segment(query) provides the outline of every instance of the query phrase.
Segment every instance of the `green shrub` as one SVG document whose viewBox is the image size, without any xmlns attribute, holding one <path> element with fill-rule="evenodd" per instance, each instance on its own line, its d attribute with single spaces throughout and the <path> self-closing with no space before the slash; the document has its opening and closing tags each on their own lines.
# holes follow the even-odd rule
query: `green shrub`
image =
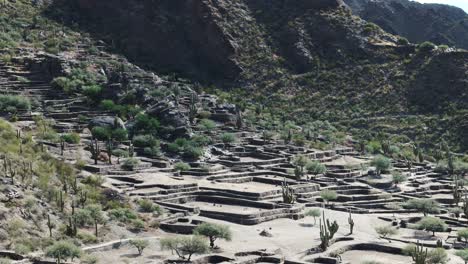
<svg viewBox="0 0 468 264">
<path fill-rule="evenodd" d="M 95 243 L 99 241 L 98 240 L 93 234 L 86 232 L 78 232 L 77 237 L 79 239 L 85 244 Z"/>
<path fill-rule="evenodd" d="M 97 264 L 98 262 L 98 258 L 96 256 L 92 255 L 90 255 L 86 254 L 81 257 L 80 262 L 82 264 Z"/>
<path fill-rule="evenodd" d="M 139 255 L 142 255 L 144 249 L 149 246 L 149 242 L 146 240 L 137 239 L 133 239 L 129 241 L 129 244 L 137 249 Z"/>
<path fill-rule="evenodd" d="M 380 29 L 380 28 L 377 24 L 370 22 L 368 22 L 364 27 L 364 32 L 368 34 L 370 33 L 374 33 L 379 31 Z"/>
<path fill-rule="evenodd" d="M 190 159 L 199 159 L 202 155 L 203 157 L 204 152 L 203 148 L 191 146 L 187 146 L 189 147 L 184 148 L 183 153 L 182 152 L 183 157 Z"/>
<path fill-rule="evenodd" d="M 199 235 L 204 236 L 209 238 L 210 242 L 210 247 L 214 249 L 215 245 L 214 242 L 218 239 L 223 239 L 227 241 L 231 241 L 232 237 L 232 233 L 228 225 L 223 225 L 207 223 L 202 223 L 195 228 L 193 232 L 195 235 Z"/>
<path fill-rule="evenodd" d="M 142 148 L 148 147 L 152 148 L 155 147 L 160 148 L 160 144 L 159 140 L 158 140 L 151 135 L 138 135 L 133 138 L 133 142 L 134 146 Z"/>
<path fill-rule="evenodd" d="M 81 253 L 81 249 L 72 243 L 65 241 L 57 241 L 51 246 L 46 249 L 46 256 L 57 259 L 57 263 L 62 263 L 62 261 L 67 261 L 70 257 L 71 259 L 80 257 Z"/>
<path fill-rule="evenodd" d="M 0 111 L 5 112 L 15 113 L 18 111 L 29 111 L 31 108 L 31 103 L 29 99 L 25 97 L 20 96 L 8 95 L 0 95 Z"/>
<path fill-rule="evenodd" d="M 72 133 L 68 134 L 65 134 L 61 136 L 62 140 L 67 143 L 73 144 L 77 144 L 80 143 L 80 135 L 77 133 Z"/>
<path fill-rule="evenodd" d="M 221 138 L 222 142 L 226 144 L 232 143 L 236 141 L 236 136 L 234 134 L 230 133 L 223 133 L 220 138 Z"/>
<path fill-rule="evenodd" d="M 440 205 L 436 201 L 429 199 L 411 199 L 404 204 L 403 207 L 407 209 L 415 209 L 421 212 L 426 216 L 427 214 L 432 213 L 436 214 L 440 212 Z"/>
<path fill-rule="evenodd" d="M 169 237 L 161 239 L 161 250 L 167 249 L 176 252 L 179 257 L 180 258 L 185 260 L 190 261 L 192 255 L 197 254 L 203 254 L 209 252 L 209 247 L 205 240 L 201 237 L 197 236 L 191 237 Z"/>
<path fill-rule="evenodd" d="M 134 220 L 137 219 L 137 216 L 135 212 L 128 208 L 118 208 L 116 209 L 112 209 L 108 211 L 108 214 L 111 220 L 118 221 L 124 223 L 129 223 Z"/>
<path fill-rule="evenodd" d="M 427 41 L 425 42 L 424 42 L 418 45 L 418 50 L 421 52 L 429 52 L 435 49 L 436 47 L 436 45 L 431 42 Z"/>
<path fill-rule="evenodd" d="M 202 119 L 199 124 L 198 127 L 202 130 L 206 131 L 210 131 L 216 128 L 216 123 L 213 121 L 209 119 Z"/>
<path fill-rule="evenodd" d="M 131 221 L 131 226 L 133 231 L 138 232 L 139 232 L 145 229 L 145 223 L 140 219 L 135 219 Z"/>
<path fill-rule="evenodd" d="M 458 250 L 456 251 L 455 255 L 461 258 L 465 263 L 466 264 L 467 264 L 468 260 L 468 248 L 464 248 L 466 249 Z"/>
<path fill-rule="evenodd" d="M 182 162 L 178 162 L 174 165 L 174 169 L 177 171 L 187 171 L 191 169 L 191 166 L 189 164 Z"/>
<path fill-rule="evenodd" d="M 328 190 L 322 190 L 320 193 L 321 198 L 328 203 L 330 202 L 328 201 L 332 201 L 337 199 L 337 193 L 335 191 L 326 189 Z"/>
<path fill-rule="evenodd" d="M 391 164 L 390 160 L 384 156 L 380 155 L 378 155 L 372 160 L 371 165 L 375 167 L 376 168 L 376 172 L 379 176 L 382 172 L 382 171 L 387 170 L 390 168 Z"/>
<path fill-rule="evenodd" d="M 162 212 L 162 208 L 158 205 L 155 204 L 151 201 L 146 199 L 142 199 L 138 201 L 138 204 L 141 211 L 147 213 L 152 213 L 157 212 L 155 213 L 161 214 Z"/>
<path fill-rule="evenodd" d="M 102 87 L 98 85 L 93 85 L 89 86 L 85 86 L 82 91 L 85 96 L 94 101 L 97 102 L 99 101 L 102 93 Z"/>
<path fill-rule="evenodd" d="M 105 141 L 111 138 L 111 136 L 112 132 L 110 128 L 102 127 L 93 127 L 91 131 L 92 134 L 94 138 L 95 138 L 98 140 Z"/>
<path fill-rule="evenodd" d="M 123 161 L 122 168 L 126 170 L 132 171 L 133 170 L 139 165 L 140 161 L 138 159 L 134 158 L 128 158 Z"/>
<path fill-rule="evenodd" d="M 399 37 L 397 41 L 397 44 L 402 45 L 408 45 L 409 43 L 408 39 L 407 39 L 403 37 Z"/>
<path fill-rule="evenodd" d="M 213 143 L 213 141 L 210 137 L 203 135 L 195 135 L 191 138 L 191 142 L 193 146 L 202 147 L 207 146 Z"/>
<path fill-rule="evenodd" d="M 159 147 L 155 146 L 153 147 L 146 147 L 143 149 L 143 153 L 146 155 L 153 157 L 157 157 L 161 155 L 161 152 Z"/>
<path fill-rule="evenodd" d="M 140 113 L 135 117 L 134 132 L 135 133 L 146 133 L 154 135 L 157 133 L 160 127 L 160 122 L 155 118 L 149 116 L 145 114 Z"/>
<path fill-rule="evenodd" d="M 444 221 L 439 218 L 435 217 L 426 217 L 416 223 L 417 228 L 421 230 L 425 230 L 433 233 L 433 237 L 435 234 L 435 232 L 442 232 L 446 230 L 448 228 Z"/>
</svg>

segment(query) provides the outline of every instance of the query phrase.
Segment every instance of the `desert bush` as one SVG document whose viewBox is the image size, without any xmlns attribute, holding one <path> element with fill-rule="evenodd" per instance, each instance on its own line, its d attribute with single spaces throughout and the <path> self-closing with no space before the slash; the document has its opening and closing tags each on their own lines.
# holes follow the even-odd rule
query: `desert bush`
<svg viewBox="0 0 468 264">
<path fill-rule="evenodd" d="M 319 218 L 321 214 L 321 210 L 317 208 L 313 209 L 311 209 L 305 212 L 305 216 L 310 216 L 314 218 L 314 224 L 316 224 L 316 219 L 318 216 Z"/>
<path fill-rule="evenodd" d="M 435 232 L 444 232 L 448 227 L 445 223 L 444 221 L 439 218 L 435 217 L 426 217 L 417 222 L 416 224 L 417 228 L 421 230 L 424 230 L 429 231 L 433 233 L 433 236 L 435 236 Z"/>
<path fill-rule="evenodd" d="M 223 143 L 227 144 L 232 143 L 236 141 L 236 136 L 234 134 L 230 133 L 223 133 L 220 137 Z"/>
<path fill-rule="evenodd" d="M 99 241 L 98 240 L 97 237 L 90 233 L 86 232 L 80 232 L 82 231 L 78 232 L 77 237 L 79 239 L 85 244 L 95 243 Z"/>
<path fill-rule="evenodd" d="M 158 215 L 162 213 L 162 208 L 158 205 L 157 205 L 150 200 L 144 199 L 140 199 L 138 202 L 139 207 L 142 212 L 151 213 L 152 213 L 156 212 Z"/>
<path fill-rule="evenodd" d="M 404 209 L 405 208 L 410 209 L 415 209 L 421 212 L 426 216 L 430 213 L 434 213 L 435 214 L 440 212 L 440 205 L 436 201 L 429 199 L 412 199 L 403 204 Z"/>
<path fill-rule="evenodd" d="M 231 241 L 232 237 L 232 233 L 229 228 L 229 226 L 216 224 L 207 223 L 203 223 L 199 225 L 193 231 L 195 235 L 199 235 L 204 236 L 209 238 L 211 248 L 215 247 L 214 241 L 218 239 L 223 239 L 227 241 Z"/>
<path fill-rule="evenodd" d="M 436 45 L 431 42 L 427 41 L 425 42 L 424 42 L 418 45 L 418 50 L 421 52 L 429 52 L 435 49 Z"/>
<path fill-rule="evenodd" d="M 331 190 L 323 190 L 320 192 L 320 196 L 325 202 L 326 200 L 327 204 L 331 201 L 336 200 L 337 198 L 337 193 L 335 191 Z"/>
<path fill-rule="evenodd" d="M 127 158 L 129 159 L 125 159 L 122 164 L 122 168 L 129 171 L 135 170 L 135 168 L 139 165 L 140 161 L 138 159 L 134 158 Z"/>
<path fill-rule="evenodd" d="M 213 121 L 209 119 L 203 119 L 199 121 L 198 128 L 205 131 L 210 131 L 216 128 L 216 123 Z"/>
<path fill-rule="evenodd" d="M 191 169 L 191 166 L 189 164 L 182 162 L 176 162 L 178 163 L 174 164 L 174 169 L 177 171 L 187 171 Z"/>
<path fill-rule="evenodd" d="M 380 155 L 378 155 L 372 160 L 371 165 L 375 167 L 376 168 L 376 172 L 379 176 L 382 172 L 382 171 L 387 170 L 390 168 L 391 164 L 390 160 L 384 156 Z"/>
<path fill-rule="evenodd" d="M 129 223 L 133 220 L 137 219 L 137 216 L 135 212 L 128 208 L 119 208 L 115 209 L 112 209 L 108 211 L 108 215 L 112 221 L 113 220 L 118 221 L 124 223 Z"/>
<path fill-rule="evenodd" d="M 194 236 L 190 237 L 174 237 L 162 238 L 160 243 L 162 250 L 170 250 L 174 252 L 182 259 L 189 261 L 194 254 L 203 254 L 209 252 L 209 247 L 206 241 L 202 238 L 198 236 Z"/>
<path fill-rule="evenodd" d="M 132 220 L 131 223 L 131 227 L 133 231 L 138 232 L 139 232 L 145 229 L 145 224 L 142 220 L 137 218 L 137 219 Z"/>
<path fill-rule="evenodd" d="M 399 37 L 397 41 L 397 44 L 402 45 L 408 45 L 409 43 L 408 39 L 407 39 L 403 37 Z"/>
<path fill-rule="evenodd" d="M 137 249 L 138 253 L 138 255 L 142 255 L 144 249 L 149 246 L 149 242 L 147 240 L 137 239 L 133 239 L 129 241 L 129 244 Z"/>
<path fill-rule="evenodd" d="M 160 147 L 160 142 L 154 136 L 150 135 L 146 134 L 148 135 L 138 135 L 133 138 L 133 142 L 134 146 L 143 148 L 148 147 Z"/>
<path fill-rule="evenodd" d="M 307 171 L 309 173 L 315 176 L 315 177 L 320 174 L 323 174 L 327 171 L 326 166 L 318 161 L 312 161 L 308 163 L 307 163 L 305 167 L 305 168 Z"/>
<path fill-rule="evenodd" d="M 31 109 L 31 103 L 29 99 L 25 97 L 12 95 L 0 95 L 0 111 L 2 112 L 6 112 L 15 113 L 18 111 L 27 111 Z"/>
<path fill-rule="evenodd" d="M 61 137 L 64 142 L 72 144 L 76 144 L 80 143 L 80 135 L 77 133 L 70 133 L 68 134 L 63 134 Z"/>
<path fill-rule="evenodd" d="M 395 235 L 398 233 L 398 230 L 395 228 L 391 226 L 378 226 L 380 227 L 376 227 L 375 230 L 382 238 L 387 238 L 388 236 Z"/>
<path fill-rule="evenodd" d="M 464 262 L 466 264 L 468 263 L 468 250 L 466 247 L 465 249 L 459 250 L 458 249 L 455 253 L 455 255 L 461 258 Z"/>
<path fill-rule="evenodd" d="M 57 241 L 51 246 L 46 249 L 46 256 L 53 258 L 55 258 L 58 264 L 64 263 L 61 261 L 67 261 L 68 259 L 72 259 L 80 257 L 81 253 L 81 249 L 73 244 L 73 243 L 66 241 Z"/>
</svg>

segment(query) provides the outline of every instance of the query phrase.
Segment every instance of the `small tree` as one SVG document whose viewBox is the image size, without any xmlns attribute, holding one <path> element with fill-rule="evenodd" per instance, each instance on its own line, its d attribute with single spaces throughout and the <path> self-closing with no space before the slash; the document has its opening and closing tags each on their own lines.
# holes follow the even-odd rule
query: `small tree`
<svg viewBox="0 0 468 264">
<path fill-rule="evenodd" d="M 149 246 L 149 242 L 147 240 L 137 239 L 133 239 L 129 241 L 129 244 L 134 247 L 138 250 L 138 255 L 142 255 L 144 249 Z"/>
<path fill-rule="evenodd" d="M 89 214 L 91 218 L 93 221 L 95 229 L 95 236 L 98 237 L 98 224 L 101 224 L 105 222 L 105 218 L 103 212 L 102 213 L 102 208 L 101 206 L 96 204 L 94 204 L 86 206 L 85 210 L 89 211 Z"/>
<path fill-rule="evenodd" d="M 391 240 L 387 238 L 388 236 L 395 235 L 398 233 L 398 230 L 395 228 L 391 226 L 378 226 L 380 227 L 376 227 L 375 230 L 380 236 L 381 238 L 388 239 L 389 242 L 391 242 Z"/>
<path fill-rule="evenodd" d="M 457 250 L 455 254 L 455 255 L 459 257 L 463 260 L 465 264 L 468 264 L 468 249 L 464 248 L 466 249 L 461 250 Z"/>
<path fill-rule="evenodd" d="M 463 239 L 465 242 L 466 245 L 468 242 L 468 228 L 463 228 L 465 229 L 458 230 L 457 234 L 458 238 Z"/>
<path fill-rule="evenodd" d="M 392 180 L 396 187 L 397 185 L 398 187 L 398 184 L 405 182 L 407 179 L 408 178 L 399 171 L 393 171 L 392 174 Z"/>
<path fill-rule="evenodd" d="M 191 237 L 173 237 L 165 238 L 161 239 L 161 249 L 163 250 L 167 249 L 175 252 L 180 258 L 185 260 L 190 261 L 192 255 L 197 254 L 203 254 L 209 252 L 209 247 L 206 241 L 202 237 L 198 236 L 193 236 Z"/>
<path fill-rule="evenodd" d="M 295 173 L 297 178 L 300 179 L 304 174 L 304 168 L 310 161 L 310 159 L 303 155 L 299 155 L 294 158 L 293 162 L 292 162 L 295 167 Z"/>
<path fill-rule="evenodd" d="M 66 261 L 71 258 L 72 259 L 80 257 L 81 253 L 81 249 L 73 244 L 67 241 L 57 241 L 46 249 L 46 256 L 56 259 L 57 263 L 58 264 L 64 263 L 61 261 Z"/>
<path fill-rule="evenodd" d="M 390 160 L 384 156 L 380 155 L 378 155 L 372 160 L 371 165 L 374 166 L 375 166 L 377 175 L 379 175 L 383 172 L 381 171 L 387 170 L 390 168 L 391 164 Z"/>
<path fill-rule="evenodd" d="M 426 216 L 430 213 L 439 213 L 440 211 L 439 207 L 440 207 L 439 203 L 433 200 L 429 199 L 412 199 L 410 200 L 404 204 L 404 207 L 408 209 L 415 209 L 421 212 Z"/>
<path fill-rule="evenodd" d="M 305 215 L 308 216 L 310 216 L 314 218 L 314 226 L 316 223 L 316 218 L 319 217 L 320 217 L 321 213 L 320 209 L 316 208 L 315 209 L 311 209 L 307 211 L 306 211 Z"/>
<path fill-rule="evenodd" d="M 194 234 L 197 235 L 201 235 L 209 238 L 210 243 L 210 247 L 213 249 L 216 245 L 214 243 L 216 239 L 223 239 L 227 241 L 231 241 L 232 237 L 232 234 L 229 228 L 229 227 L 230 226 L 207 223 L 203 223 L 195 228 L 194 230 Z"/>
<path fill-rule="evenodd" d="M 337 199 L 337 193 L 335 191 L 331 190 L 323 190 L 320 192 L 320 196 L 325 202 L 326 200 L 327 206 L 331 200 L 332 201 L 333 201 Z"/>
<path fill-rule="evenodd" d="M 435 217 L 425 217 L 416 224 L 418 228 L 418 229 L 423 230 L 429 231 L 433 233 L 433 236 L 435 236 L 435 232 L 442 232 L 446 230 L 447 226 L 444 221 L 439 218 Z"/>
<path fill-rule="evenodd" d="M 312 161 L 308 163 L 307 162 L 306 168 L 307 172 L 311 174 L 315 177 L 320 174 L 323 174 L 327 171 L 326 166 L 318 161 Z"/>
</svg>

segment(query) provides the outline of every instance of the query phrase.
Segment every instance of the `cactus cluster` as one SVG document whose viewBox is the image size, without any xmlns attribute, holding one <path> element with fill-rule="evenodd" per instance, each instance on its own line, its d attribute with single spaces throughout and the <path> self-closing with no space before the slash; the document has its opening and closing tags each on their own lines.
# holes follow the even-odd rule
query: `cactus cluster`
<svg viewBox="0 0 468 264">
<path fill-rule="evenodd" d="M 420 246 L 419 240 L 411 255 L 413 260 L 415 264 L 425 264 L 427 259 L 428 253 L 427 247 L 424 251 L 424 248 L 421 244 Z"/>
<path fill-rule="evenodd" d="M 295 201 L 294 190 L 290 187 L 289 186 L 285 178 L 282 184 L 282 192 L 283 202 L 289 204 L 293 204 Z"/>
<path fill-rule="evenodd" d="M 98 164 L 98 160 L 100 152 L 100 148 L 97 140 L 92 140 L 89 146 L 90 147 L 90 151 L 94 160 L 94 164 L 96 165 Z"/>
<path fill-rule="evenodd" d="M 331 225 L 329 219 L 325 219 L 325 214 L 323 211 L 323 222 L 321 218 L 319 223 L 320 227 L 320 235 L 321 243 L 319 247 L 324 251 L 329 247 L 330 243 L 330 242 L 333 238 L 335 233 L 338 231 L 339 227 L 338 222 L 337 224 L 336 219 Z"/>
</svg>

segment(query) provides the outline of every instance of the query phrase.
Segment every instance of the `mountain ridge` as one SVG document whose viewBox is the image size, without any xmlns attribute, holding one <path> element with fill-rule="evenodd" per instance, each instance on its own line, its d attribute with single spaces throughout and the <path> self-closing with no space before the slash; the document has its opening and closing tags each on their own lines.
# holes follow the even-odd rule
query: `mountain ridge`
<svg viewBox="0 0 468 264">
<path fill-rule="evenodd" d="M 426 41 L 430 41 L 440 45 L 445 44 L 461 48 L 468 49 L 468 14 L 461 8 L 443 4 L 421 3 L 413 1 L 405 0 L 345 0 L 346 4 L 352 9 L 355 14 L 370 22 L 375 23 L 390 33 L 403 36 L 416 43 L 420 43 Z"/>
</svg>

